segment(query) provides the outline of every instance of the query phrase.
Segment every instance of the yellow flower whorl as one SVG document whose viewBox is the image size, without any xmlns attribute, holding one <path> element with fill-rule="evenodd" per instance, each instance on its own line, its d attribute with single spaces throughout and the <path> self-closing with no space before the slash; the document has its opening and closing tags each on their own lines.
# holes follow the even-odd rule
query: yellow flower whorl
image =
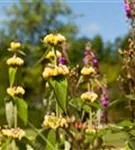
<svg viewBox="0 0 135 150">
<path fill-rule="evenodd" d="M 25 131 L 19 128 L 13 128 L 11 129 L 2 129 L 1 131 L 3 135 L 8 137 L 17 138 L 20 140 L 23 139 L 21 138 L 25 136 Z"/>
<path fill-rule="evenodd" d="M 46 56 L 47 59 L 50 59 L 55 57 L 55 52 L 53 51 L 49 51 Z M 62 55 L 57 49 L 56 52 L 57 57 L 63 56 Z"/>
<path fill-rule="evenodd" d="M 69 74 L 69 70 L 67 66 L 62 64 L 59 64 L 59 66 L 49 66 L 45 67 L 44 71 L 43 72 L 43 76 L 44 78 L 48 78 L 53 76 L 64 75 L 68 75 Z"/>
<path fill-rule="evenodd" d="M 14 51 L 18 50 L 22 47 L 20 42 L 12 42 L 11 41 L 10 46 L 9 50 L 11 51 Z"/>
<path fill-rule="evenodd" d="M 11 87 L 7 88 L 7 93 L 11 96 L 20 95 L 18 94 L 24 95 L 25 94 L 25 90 L 20 86 L 13 86 L 15 87 Z"/>
<path fill-rule="evenodd" d="M 7 65 L 12 66 L 20 66 L 24 64 L 24 60 L 19 57 L 16 57 L 14 54 L 14 56 L 8 59 L 7 61 Z"/>
<path fill-rule="evenodd" d="M 49 114 L 51 115 L 46 115 L 44 118 L 44 120 L 43 125 L 50 128 L 55 129 L 57 129 L 59 127 L 68 127 L 67 121 L 66 118 L 65 118 L 61 116 L 57 117 L 59 116 L 57 116 L 53 113 Z"/>
<path fill-rule="evenodd" d="M 81 99 L 85 101 L 94 102 L 98 97 L 99 96 L 95 93 L 91 91 L 88 91 L 86 92 L 81 95 Z"/>
<path fill-rule="evenodd" d="M 63 35 L 59 34 L 50 34 L 46 36 L 45 36 L 43 40 L 44 43 L 55 46 L 63 43 L 67 40 L 66 39 Z"/>
<path fill-rule="evenodd" d="M 91 75 L 96 73 L 95 69 L 92 67 L 83 67 L 81 71 L 81 74 L 85 76 L 87 75 Z"/>
</svg>

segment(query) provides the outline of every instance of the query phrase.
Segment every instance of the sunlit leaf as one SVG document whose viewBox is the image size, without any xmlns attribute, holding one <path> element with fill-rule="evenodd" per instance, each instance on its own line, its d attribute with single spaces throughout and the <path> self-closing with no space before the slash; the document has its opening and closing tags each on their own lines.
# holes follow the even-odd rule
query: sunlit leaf
<svg viewBox="0 0 135 150">
<path fill-rule="evenodd" d="M 133 139 L 129 140 L 128 145 L 131 150 L 135 150 L 135 140 L 131 140 Z"/>
<path fill-rule="evenodd" d="M 13 86 L 15 78 L 16 72 L 17 72 L 17 68 L 10 67 L 9 70 L 9 78 L 10 86 Z"/>
<path fill-rule="evenodd" d="M 14 117 L 13 112 L 13 102 L 11 101 L 7 102 L 5 104 L 5 109 L 6 117 L 9 127 L 12 127 Z"/>
<path fill-rule="evenodd" d="M 61 78 L 50 79 L 50 83 L 53 88 L 55 93 L 56 99 L 61 109 L 65 112 L 67 111 L 67 87 L 68 83 L 66 78 L 65 80 L 63 77 Z"/>
<path fill-rule="evenodd" d="M 23 99 L 16 97 L 15 98 L 15 102 L 17 106 L 17 111 L 18 115 L 25 124 L 27 124 L 28 112 L 27 108 L 28 110 L 28 105 L 27 104 Z"/>
<path fill-rule="evenodd" d="M 45 148 L 45 150 L 54 150 L 55 149 L 56 141 L 56 134 L 55 130 L 51 129 L 49 132 L 49 133 L 47 137 L 48 142 Z"/>
</svg>

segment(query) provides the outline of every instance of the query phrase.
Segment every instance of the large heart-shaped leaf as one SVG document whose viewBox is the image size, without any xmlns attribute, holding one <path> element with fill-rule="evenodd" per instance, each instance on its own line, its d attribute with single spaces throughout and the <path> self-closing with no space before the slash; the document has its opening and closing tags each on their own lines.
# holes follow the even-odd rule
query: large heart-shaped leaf
<svg viewBox="0 0 135 150">
<path fill-rule="evenodd" d="M 15 80 L 15 76 L 17 71 L 17 68 L 10 67 L 9 70 L 9 77 L 10 87 L 13 86 Z"/>
<path fill-rule="evenodd" d="M 27 108 L 28 110 L 28 105 L 27 104 L 23 99 L 16 97 L 15 98 L 15 102 L 17 106 L 17 113 L 19 117 L 20 117 L 22 121 L 24 121 L 25 124 L 27 124 L 28 112 Z"/>
<path fill-rule="evenodd" d="M 50 83 L 54 90 L 57 102 L 59 106 L 63 111 L 64 112 L 68 111 L 67 110 L 67 86 L 68 84 L 67 79 L 66 79 L 63 77 L 60 78 L 50 79 Z"/>
</svg>

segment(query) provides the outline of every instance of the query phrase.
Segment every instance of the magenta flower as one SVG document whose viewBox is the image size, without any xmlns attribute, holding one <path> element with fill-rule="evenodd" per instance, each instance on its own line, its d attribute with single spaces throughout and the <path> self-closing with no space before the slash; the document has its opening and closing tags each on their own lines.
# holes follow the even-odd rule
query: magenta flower
<svg viewBox="0 0 135 150">
<path fill-rule="evenodd" d="M 61 64 L 66 65 L 67 63 L 67 59 L 63 56 L 62 56 L 58 58 L 58 63 Z"/>
<path fill-rule="evenodd" d="M 93 58 L 93 66 L 97 68 L 99 67 L 99 64 L 97 59 L 95 58 Z"/>
<path fill-rule="evenodd" d="M 104 109 L 101 113 L 101 117 L 100 118 L 101 122 L 106 123 L 108 122 L 108 114 L 106 109 L 108 106 L 109 105 L 108 92 L 106 88 L 103 88 L 102 91 L 102 93 L 100 101 L 102 105 L 104 108 Z"/>
<path fill-rule="evenodd" d="M 125 7 L 126 15 L 129 19 L 131 16 L 131 10 L 130 5 L 128 1 L 125 1 Z"/>
<path fill-rule="evenodd" d="M 106 108 L 107 108 L 109 104 L 108 93 L 107 89 L 103 89 L 102 92 L 103 92 L 101 96 L 101 100 L 100 100 L 102 105 Z"/>
</svg>

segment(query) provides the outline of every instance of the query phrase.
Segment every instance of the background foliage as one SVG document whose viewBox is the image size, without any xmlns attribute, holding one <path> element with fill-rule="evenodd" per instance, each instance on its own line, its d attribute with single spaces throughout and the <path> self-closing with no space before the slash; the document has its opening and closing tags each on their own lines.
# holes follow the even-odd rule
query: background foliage
<svg viewBox="0 0 135 150">
<path fill-rule="evenodd" d="M 6 89 L 8 86 L 8 71 L 6 63 L 5 63 L 10 54 L 7 51 L 9 43 L 14 40 L 18 40 L 25 43 L 24 48 L 26 55 L 25 60 L 25 64 L 21 70 L 21 74 L 17 76 L 17 83 L 21 82 L 27 92 L 25 98 L 29 106 L 29 115 L 30 121 L 36 126 L 40 128 L 43 116 L 38 114 L 43 114 L 44 110 L 44 106 L 42 101 L 45 92 L 44 87 L 45 86 L 41 75 L 43 68 L 42 64 L 37 65 L 35 64 L 43 54 L 46 48 L 41 42 L 42 37 L 47 34 L 51 32 L 59 32 L 66 36 L 69 43 L 68 47 L 69 47 L 68 53 L 71 66 L 75 66 L 77 63 L 81 65 L 84 52 L 85 44 L 90 41 L 100 62 L 100 68 L 101 73 L 105 74 L 107 80 L 109 84 L 110 101 L 112 101 L 119 97 L 119 89 L 117 88 L 116 79 L 120 71 L 121 63 L 121 59 L 118 53 L 118 49 L 121 48 L 123 49 L 127 47 L 127 43 L 128 35 L 125 35 L 125 37 L 117 37 L 113 43 L 109 41 L 105 43 L 100 35 L 95 35 L 95 37 L 91 39 L 87 37 L 79 37 L 78 39 L 77 33 L 79 30 L 75 23 L 72 19 L 73 14 L 72 11 L 67 4 L 62 2 L 58 0 L 47 2 L 42 0 L 38 1 L 34 0 L 29 3 L 23 0 L 20 0 L 19 3 L 15 4 L 5 12 L 9 18 L 7 22 L 3 22 L 3 25 L 0 31 L 0 66 L 0 96 L 0 118 L 1 116 L 0 124 L 5 124 L 4 113 L 4 98 L 6 94 Z M 111 121 L 115 121 L 121 119 L 124 114 L 121 114 L 123 107 L 118 111 L 116 111 L 116 115 L 112 115 L 110 110 Z M 116 109 L 121 105 L 116 105 L 114 109 Z M 34 120 L 35 116 L 41 116 L 36 118 Z M 114 118 L 113 116 L 119 116 Z"/>
</svg>

